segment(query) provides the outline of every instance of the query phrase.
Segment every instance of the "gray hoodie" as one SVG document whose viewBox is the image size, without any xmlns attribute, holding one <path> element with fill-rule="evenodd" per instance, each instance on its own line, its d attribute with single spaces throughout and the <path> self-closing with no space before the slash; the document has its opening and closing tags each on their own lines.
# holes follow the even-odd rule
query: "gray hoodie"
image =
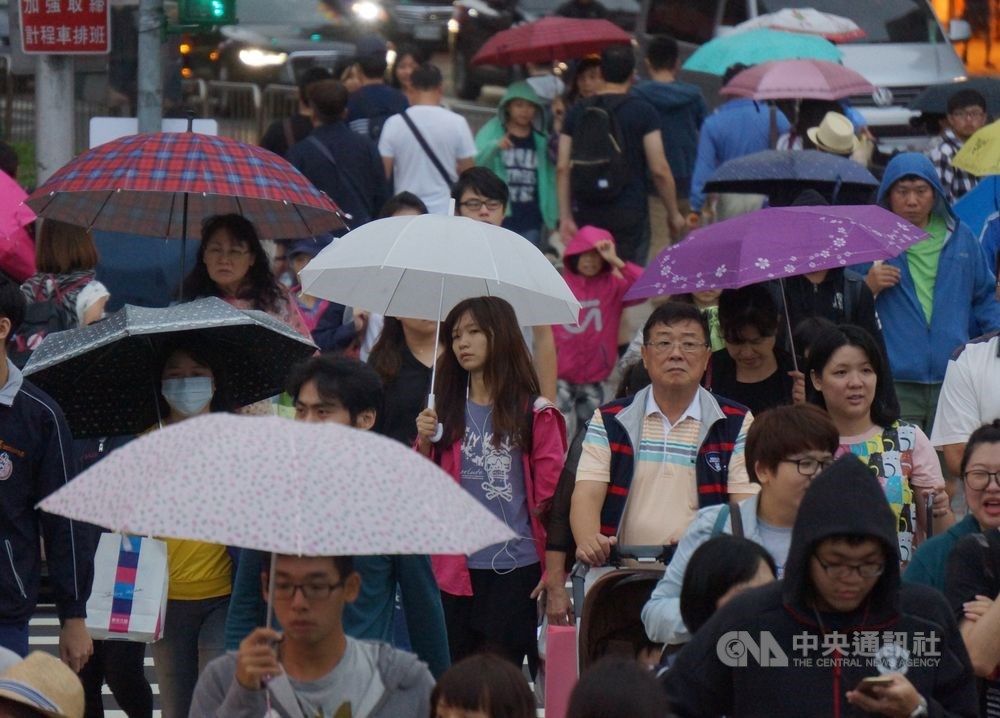
<svg viewBox="0 0 1000 718">
<path fill-rule="evenodd" d="M 384 643 L 369 641 L 356 641 L 356 647 L 371 655 L 377 668 L 377 674 L 367 688 L 360 708 L 356 708 L 352 718 L 429 718 L 431 692 L 434 686 L 434 680 L 426 665 L 413 654 L 396 649 Z M 200 676 L 192 701 L 189 718 L 260 718 L 268 713 L 265 690 L 249 690 L 241 686 L 235 678 L 237 653 L 231 652 L 212 661 Z M 287 675 L 283 674 L 269 681 L 266 692 L 270 693 L 271 709 L 282 718 L 314 718 L 304 716 Z"/>
</svg>

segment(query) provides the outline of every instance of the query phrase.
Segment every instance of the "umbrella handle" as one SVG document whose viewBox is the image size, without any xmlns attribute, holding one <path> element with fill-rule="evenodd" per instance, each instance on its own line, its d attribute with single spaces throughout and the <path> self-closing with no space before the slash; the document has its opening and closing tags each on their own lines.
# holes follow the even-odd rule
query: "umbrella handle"
<svg viewBox="0 0 1000 718">
<path fill-rule="evenodd" d="M 438 443 L 443 436 L 443 425 L 438 421 L 435 433 L 430 438 L 430 443 Z M 435 409 L 435 393 L 429 393 L 427 400 L 427 408 L 431 409 Z"/>
</svg>

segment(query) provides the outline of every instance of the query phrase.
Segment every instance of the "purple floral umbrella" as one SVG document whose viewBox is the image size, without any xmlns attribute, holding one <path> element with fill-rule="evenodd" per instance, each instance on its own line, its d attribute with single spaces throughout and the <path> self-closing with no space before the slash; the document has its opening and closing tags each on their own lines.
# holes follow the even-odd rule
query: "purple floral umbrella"
<svg viewBox="0 0 1000 718">
<path fill-rule="evenodd" d="M 663 250 L 648 267 L 626 295 L 625 299 L 637 299 L 715 289 L 737 288 L 761 282 L 828 269 L 893 258 L 910 246 L 928 236 L 923 230 L 877 205 L 849 205 L 845 206 L 803 206 L 763 209 L 696 230 L 682 241 Z"/>
</svg>

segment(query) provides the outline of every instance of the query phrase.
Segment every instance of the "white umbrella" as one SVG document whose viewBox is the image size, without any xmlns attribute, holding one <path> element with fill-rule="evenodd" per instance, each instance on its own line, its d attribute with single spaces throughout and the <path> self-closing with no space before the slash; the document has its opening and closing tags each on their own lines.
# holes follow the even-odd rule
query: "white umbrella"
<svg viewBox="0 0 1000 718">
<path fill-rule="evenodd" d="M 429 214 L 386 218 L 370 222 L 341 237 L 322 251 L 299 273 L 304 293 L 387 315 L 441 321 L 456 304 L 470 297 L 493 296 L 507 300 L 513 307 L 522 326 L 578 323 L 580 303 L 547 258 L 530 242 L 510 230 L 462 217 Z"/>
<path fill-rule="evenodd" d="M 805 7 L 803 8 L 787 8 L 771 13 L 760 15 L 738 24 L 732 31 L 737 32 L 761 28 L 821 36 L 833 42 L 843 42 L 864 37 L 866 33 L 859 25 L 849 18 Z"/>
</svg>

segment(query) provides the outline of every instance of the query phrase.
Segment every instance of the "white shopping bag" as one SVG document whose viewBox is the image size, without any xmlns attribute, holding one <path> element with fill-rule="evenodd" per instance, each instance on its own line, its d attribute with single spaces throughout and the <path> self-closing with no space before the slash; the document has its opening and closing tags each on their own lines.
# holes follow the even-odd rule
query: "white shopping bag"
<svg viewBox="0 0 1000 718">
<path fill-rule="evenodd" d="M 94 579 L 87 610 L 86 625 L 93 639 L 116 639 L 143 642 L 154 642 L 162 636 L 168 588 L 167 547 L 163 541 L 112 533 L 103 533 L 94 560 Z"/>
</svg>

